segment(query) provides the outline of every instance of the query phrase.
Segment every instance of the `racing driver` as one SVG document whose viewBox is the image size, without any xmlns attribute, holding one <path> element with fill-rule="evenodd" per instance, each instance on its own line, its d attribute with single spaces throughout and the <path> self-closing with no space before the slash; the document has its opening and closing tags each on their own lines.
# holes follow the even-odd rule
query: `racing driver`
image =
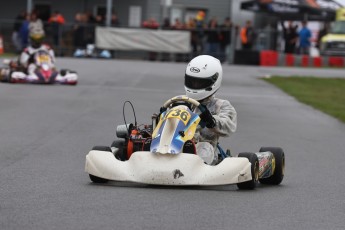
<svg viewBox="0 0 345 230">
<path fill-rule="evenodd" d="M 227 137 L 236 131 L 237 123 L 237 112 L 228 100 L 216 98 L 215 94 L 221 86 L 223 73 L 221 64 L 219 60 L 209 55 L 200 55 L 191 60 L 186 67 L 185 76 L 185 92 L 187 96 L 200 102 L 205 108 L 204 112 L 200 113 L 201 112 L 197 107 L 194 112 L 199 113 L 201 120 L 200 124 L 197 129 L 194 138 L 198 155 L 208 164 L 213 165 L 219 162 L 218 157 L 218 151 L 217 146 L 219 137 Z"/>
<path fill-rule="evenodd" d="M 10 77 L 13 73 L 13 72 L 18 70 L 18 71 L 26 73 L 22 77 L 35 78 L 34 73 L 36 67 L 34 58 L 36 53 L 41 50 L 47 51 L 49 55 L 51 60 L 51 64 L 54 65 L 55 61 L 55 55 L 53 50 L 47 45 L 42 43 L 44 38 L 44 33 L 40 31 L 36 33 L 32 33 L 29 35 L 30 39 L 30 45 L 26 48 L 23 51 L 19 57 L 20 58 L 16 61 L 11 63 L 12 70 L 4 68 L 0 70 L 0 81 L 6 82 L 9 81 Z"/>
<path fill-rule="evenodd" d="M 21 54 L 19 60 L 21 66 L 27 71 L 28 75 L 32 74 L 36 68 L 33 62 L 34 62 L 34 57 L 36 53 L 40 50 L 44 50 L 48 52 L 50 56 L 52 63 L 56 62 L 55 61 L 55 55 L 53 50 L 47 45 L 42 43 L 44 38 L 44 33 L 40 32 L 36 33 L 30 34 L 30 45 L 26 48 L 24 50 Z"/>
</svg>

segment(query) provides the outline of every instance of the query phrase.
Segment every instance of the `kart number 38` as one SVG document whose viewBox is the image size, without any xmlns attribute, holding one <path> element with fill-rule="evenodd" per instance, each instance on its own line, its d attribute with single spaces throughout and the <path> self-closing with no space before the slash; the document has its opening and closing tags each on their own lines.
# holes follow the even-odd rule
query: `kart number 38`
<svg viewBox="0 0 345 230">
<path fill-rule="evenodd" d="M 190 119 L 191 115 L 187 110 L 181 109 L 173 109 L 169 111 L 165 118 L 167 119 L 170 118 L 177 118 L 179 119 L 186 125 Z"/>
</svg>

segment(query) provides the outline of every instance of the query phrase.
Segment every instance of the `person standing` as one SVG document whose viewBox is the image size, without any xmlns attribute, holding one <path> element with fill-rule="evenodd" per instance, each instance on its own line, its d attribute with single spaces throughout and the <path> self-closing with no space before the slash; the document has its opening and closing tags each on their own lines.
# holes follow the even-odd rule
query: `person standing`
<svg viewBox="0 0 345 230">
<path fill-rule="evenodd" d="M 54 12 L 51 16 L 48 21 L 50 23 L 53 36 L 54 45 L 57 47 L 61 46 L 60 45 L 61 29 L 61 25 L 65 24 L 65 20 L 63 16 L 62 15 L 59 11 L 54 11 Z"/>
<path fill-rule="evenodd" d="M 29 43 L 29 33 L 30 15 L 27 13 L 25 13 L 24 20 L 21 25 L 19 32 L 20 39 L 21 45 L 21 50 L 27 47 Z"/>
<path fill-rule="evenodd" d="M 207 54 L 208 54 L 214 57 L 218 57 L 219 53 L 219 49 L 220 39 L 219 41 L 220 34 L 217 20 L 214 16 L 210 21 L 208 26 L 207 37 Z"/>
<path fill-rule="evenodd" d="M 157 29 L 159 28 L 159 24 L 156 20 L 156 19 L 152 17 L 142 23 L 142 27 L 144 28 L 151 29 Z M 157 58 L 158 53 L 156 52 L 150 51 L 148 54 L 149 57 L 147 58 L 151 61 L 155 61 Z"/>
<path fill-rule="evenodd" d="M 291 53 L 289 54 L 295 53 L 296 44 L 298 40 L 297 25 L 294 26 L 291 20 L 288 23 L 288 25 L 287 29 L 282 21 L 281 24 L 283 29 L 283 33 L 285 44 L 284 49 L 284 53 Z"/>
<path fill-rule="evenodd" d="M 302 28 L 299 32 L 299 50 L 300 54 L 307 55 L 309 55 L 309 51 L 311 44 L 311 32 L 307 27 L 307 21 L 303 21 L 302 24 Z"/>
<path fill-rule="evenodd" d="M 220 49 L 220 53 L 221 53 L 220 57 L 220 61 L 222 62 L 226 61 L 227 58 L 230 52 L 230 46 L 231 42 L 232 30 L 233 26 L 231 21 L 229 17 L 226 17 L 223 24 L 221 26 L 221 34 Z"/>
<path fill-rule="evenodd" d="M 45 33 L 42 20 L 39 17 L 38 19 L 38 15 L 36 11 L 33 11 L 30 16 L 29 29 L 29 36 L 33 34 L 43 34 L 41 35 L 45 36 Z"/>
<path fill-rule="evenodd" d="M 24 21 L 26 16 L 26 12 L 24 11 L 22 11 L 15 19 L 15 21 L 13 29 L 12 37 L 12 41 L 17 53 L 20 53 L 24 47 L 21 46 L 20 30 L 22 26 L 23 22 Z"/>
<path fill-rule="evenodd" d="M 324 27 L 319 31 L 317 41 L 317 48 L 320 49 L 322 40 L 322 36 L 323 37 L 329 33 L 330 28 L 330 24 L 327 22 L 325 22 L 324 25 Z"/>
<path fill-rule="evenodd" d="M 245 23 L 247 24 L 243 27 L 242 28 L 240 34 L 241 38 L 242 48 L 246 50 L 251 50 L 254 43 L 255 34 L 250 20 L 249 20 Z"/>
</svg>

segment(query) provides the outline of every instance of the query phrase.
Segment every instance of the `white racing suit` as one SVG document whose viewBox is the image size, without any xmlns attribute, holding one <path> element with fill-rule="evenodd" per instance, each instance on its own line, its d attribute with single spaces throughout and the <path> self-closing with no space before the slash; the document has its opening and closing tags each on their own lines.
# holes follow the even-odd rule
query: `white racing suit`
<svg viewBox="0 0 345 230">
<path fill-rule="evenodd" d="M 226 100 L 216 98 L 215 98 L 214 94 L 208 98 L 202 101 L 201 104 L 205 105 L 210 112 L 213 116 L 216 122 L 216 126 L 210 129 L 205 127 L 204 129 L 199 125 L 197 129 L 194 138 L 196 143 L 197 152 L 200 157 L 203 158 L 206 163 L 211 164 L 215 164 L 218 160 L 218 155 L 217 146 L 219 137 L 228 137 L 236 131 L 237 123 L 237 113 L 233 106 Z M 194 112 L 201 113 L 197 107 Z M 209 156 L 205 156 L 206 153 Z"/>
<path fill-rule="evenodd" d="M 54 51 L 47 45 L 43 44 L 38 48 L 34 48 L 31 46 L 28 47 L 24 49 L 24 50 L 21 54 L 19 59 L 20 65 L 27 69 L 27 71 L 28 75 L 32 75 L 36 67 L 33 58 L 34 60 L 35 53 L 36 53 L 41 50 L 44 50 L 48 52 L 51 58 L 52 64 L 53 66 L 55 62 L 55 56 Z"/>
</svg>

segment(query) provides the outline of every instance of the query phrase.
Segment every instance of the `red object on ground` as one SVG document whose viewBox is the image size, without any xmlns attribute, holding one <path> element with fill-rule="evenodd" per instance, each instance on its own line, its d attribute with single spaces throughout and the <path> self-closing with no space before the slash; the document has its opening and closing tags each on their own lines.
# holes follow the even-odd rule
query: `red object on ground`
<svg viewBox="0 0 345 230">
<path fill-rule="evenodd" d="M 322 67 L 322 58 L 320 57 L 314 57 L 313 60 L 313 66 L 316 67 Z"/>
<path fill-rule="evenodd" d="M 277 66 L 278 62 L 278 52 L 269 50 L 264 50 L 260 52 L 260 65 L 263 66 Z"/>
<path fill-rule="evenodd" d="M 309 56 L 305 55 L 302 56 L 302 61 L 301 65 L 304 67 L 308 67 L 309 65 Z"/>
<path fill-rule="evenodd" d="M 285 65 L 288 66 L 294 66 L 295 58 L 293 54 L 286 54 L 285 59 Z"/>
<path fill-rule="evenodd" d="M 336 67 L 344 67 L 344 59 L 341 57 L 329 57 L 329 63 L 328 61 L 329 66 Z"/>
</svg>

